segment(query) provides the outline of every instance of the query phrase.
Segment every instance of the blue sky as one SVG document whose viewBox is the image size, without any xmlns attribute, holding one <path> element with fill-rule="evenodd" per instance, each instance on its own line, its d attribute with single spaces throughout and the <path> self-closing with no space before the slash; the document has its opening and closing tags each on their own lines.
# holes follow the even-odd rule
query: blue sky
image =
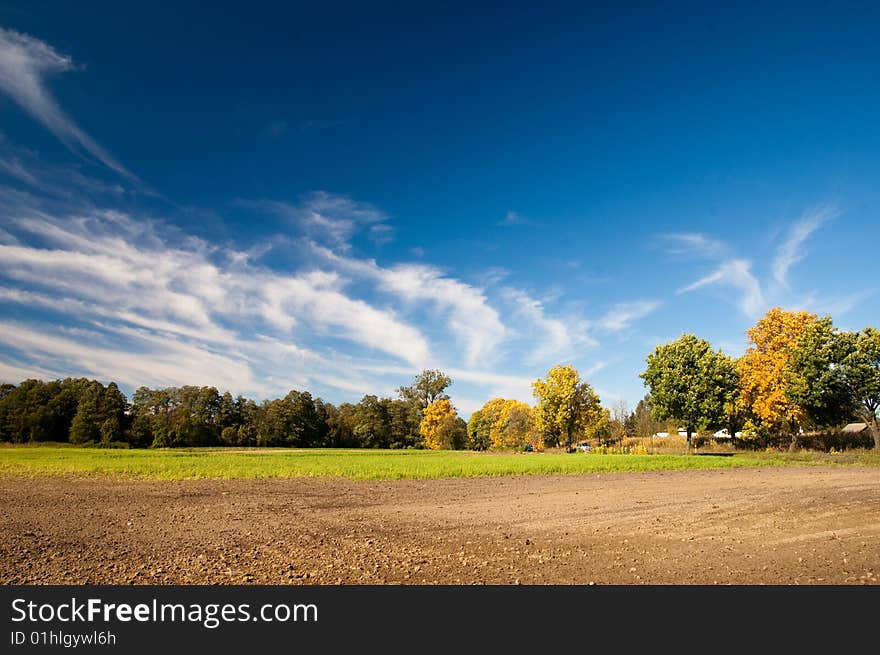
<svg viewBox="0 0 880 655">
<path fill-rule="evenodd" d="M 451 372 L 453 401 L 465 416 L 495 395 L 530 400 L 529 383 L 557 363 L 573 363 L 609 405 L 624 399 L 631 407 L 645 393 L 638 376 L 653 345 L 692 331 L 735 356 L 745 348 L 745 330 L 772 305 L 830 314 L 848 330 L 880 323 L 876 243 L 880 197 L 880 48 L 877 4 L 793 4 L 572 6 L 338 4 L 328 7 L 174 4 L 11 2 L 0 11 L 0 379 L 83 375 L 120 382 L 123 388 L 205 383 L 264 399 L 304 387 L 332 402 L 355 401 L 366 392 L 390 395 L 424 366 Z"/>
</svg>

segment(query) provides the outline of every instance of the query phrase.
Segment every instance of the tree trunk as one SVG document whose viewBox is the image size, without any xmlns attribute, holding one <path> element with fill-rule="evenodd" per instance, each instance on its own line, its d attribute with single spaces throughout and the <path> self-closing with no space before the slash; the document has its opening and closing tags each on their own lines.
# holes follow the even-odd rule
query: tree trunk
<svg viewBox="0 0 880 655">
<path fill-rule="evenodd" d="M 687 427 L 686 448 L 686 452 L 689 454 L 691 451 L 692 427 Z"/>
<path fill-rule="evenodd" d="M 791 434 L 791 440 L 789 448 L 789 452 L 794 452 L 797 450 L 798 446 L 799 426 L 792 421 L 790 424 Z"/>
<path fill-rule="evenodd" d="M 872 420 L 868 422 L 869 428 L 873 437 L 874 441 L 874 450 L 880 452 L 880 423 L 875 416 Z"/>
</svg>

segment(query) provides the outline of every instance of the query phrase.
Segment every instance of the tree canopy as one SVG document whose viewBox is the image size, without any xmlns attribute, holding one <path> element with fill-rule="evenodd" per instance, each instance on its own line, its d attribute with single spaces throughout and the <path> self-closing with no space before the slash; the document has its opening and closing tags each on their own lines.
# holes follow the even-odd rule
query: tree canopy
<svg viewBox="0 0 880 655">
<path fill-rule="evenodd" d="M 446 388 L 452 384 L 451 378 L 441 371 L 434 369 L 428 369 L 415 376 L 413 383 L 408 386 L 402 386 L 397 389 L 401 399 L 414 402 L 424 411 L 430 404 L 438 400 L 449 399 L 448 395 L 444 393 Z"/>
<path fill-rule="evenodd" d="M 419 430 L 426 448 L 435 450 L 442 449 L 454 449 L 462 447 L 467 437 L 466 423 L 459 417 L 448 399 L 440 399 L 430 403 L 424 411 Z"/>
<path fill-rule="evenodd" d="M 741 401 L 762 424 L 778 431 L 788 430 L 795 435 L 803 418 L 802 410 L 791 398 L 787 392 L 786 369 L 790 350 L 795 346 L 807 327 L 817 320 L 816 314 L 800 311 L 785 311 L 777 307 L 769 310 L 747 333 L 750 343 L 745 353 L 739 361 L 738 368 L 741 379 Z"/>
<path fill-rule="evenodd" d="M 606 443 L 651 436 L 664 426 L 670 432 L 683 425 L 690 436 L 705 429 L 726 428 L 732 438 L 742 429 L 745 446 L 777 445 L 779 437 L 790 437 L 790 447 L 796 447 L 800 428 L 817 431 L 805 439 L 858 447 L 869 445 L 865 432 L 842 431 L 843 424 L 857 419 L 868 424 L 876 448 L 880 451 L 880 331 L 870 326 L 858 332 L 841 331 L 830 318 L 772 308 L 748 331 L 749 347 L 737 362 L 691 333 L 653 349 L 640 376 L 650 391 L 631 412 L 622 400 L 606 410 L 595 391 L 571 365 L 557 365 L 532 383 L 535 407 L 516 399 L 493 398 L 472 414 L 467 424 L 459 417 L 446 392 L 453 380 L 440 370 L 430 369 L 415 375 L 411 385 L 398 387 L 398 399 L 366 394 L 357 402 L 329 403 L 305 390 L 293 389 L 280 398 L 257 401 L 205 386 L 137 388 L 129 402 L 116 384 L 80 378 L 0 384 L 0 441 L 23 442 L 58 441 L 138 447 L 212 446 L 521 449 L 543 450 L 544 445 L 571 448 L 575 439 L 588 438 Z"/>
<path fill-rule="evenodd" d="M 578 372 L 572 365 L 558 365 L 551 369 L 545 378 L 541 378 L 532 383 L 533 393 L 537 403 L 534 412 L 535 427 L 540 431 L 546 444 L 551 445 L 564 444 L 567 450 L 571 450 L 573 437 L 578 434 L 583 434 L 594 424 L 601 420 L 604 415 L 599 397 L 588 383 L 581 380 Z"/>
<path fill-rule="evenodd" d="M 691 334 L 684 334 L 677 340 L 657 347 L 647 358 L 647 369 L 640 375 L 650 390 L 651 407 L 655 418 L 659 420 L 674 419 L 684 424 L 689 442 L 693 433 L 700 429 L 722 427 L 725 421 L 725 406 L 731 402 L 737 391 L 737 377 L 735 367 L 731 358 L 719 351 L 714 351 L 709 343 Z"/>
<path fill-rule="evenodd" d="M 486 449 L 523 448 L 528 442 L 536 451 L 542 445 L 535 432 L 532 408 L 524 402 L 500 398 L 495 398 L 486 402 L 481 409 L 473 413 L 468 424 L 468 439 L 475 449 Z"/>
<path fill-rule="evenodd" d="M 870 426 L 876 449 L 880 450 L 880 428 L 877 415 L 880 404 L 880 331 L 870 327 L 856 333 L 841 331 L 834 327 L 830 317 L 824 317 L 808 326 L 799 340 L 790 350 L 786 375 L 787 391 L 792 402 L 798 405 L 811 422 L 819 426 L 833 426 L 857 416 Z"/>
</svg>

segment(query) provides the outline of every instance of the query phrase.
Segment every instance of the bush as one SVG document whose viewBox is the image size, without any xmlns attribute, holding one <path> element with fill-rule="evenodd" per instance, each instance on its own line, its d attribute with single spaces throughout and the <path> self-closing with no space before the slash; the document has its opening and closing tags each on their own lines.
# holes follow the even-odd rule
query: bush
<svg viewBox="0 0 880 655">
<path fill-rule="evenodd" d="M 810 433 L 799 435 L 797 442 L 799 447 L 803 449 L 816 450 L 827 452 L 834 450 L 838 452 L 854 449 L 873 449 L 874 443 L 869 431 L 866 430 L 860 434 L 837 432 Z"/>
<path fill-rule="evenodd" d="M 624 455 L 645 455 L 649 454 L 647 447 L 641 444 L 633 445 L 626 445 L 614 446 L 602 444 L 594 447 L 589 453 L 603 455 L 611 454 Z"/>
</svg>

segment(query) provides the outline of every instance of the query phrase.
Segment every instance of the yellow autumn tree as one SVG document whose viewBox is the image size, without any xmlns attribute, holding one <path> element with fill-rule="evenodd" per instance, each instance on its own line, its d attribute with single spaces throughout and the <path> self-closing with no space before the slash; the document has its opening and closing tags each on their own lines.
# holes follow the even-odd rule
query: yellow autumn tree
<svg viewBox="0 0 880 655">
<path fill-rule="evenodd" d="M 779 431 L 790 431 L 794 436 L 803 417 L 803 411 L 790 400 L 787 393 L 786 368 L 790 351 L 797 343 L 807 327 L 818 319 L 816 315 L 805 311 L 786 311 L 778 307 L 768 311 L 747 333 L 750 343 L 745 353 L 738 362 L 740 378 L 742 405 L 749 410 L 769 429 Z"/>
<path fill-rule="evenodd" d="M 521 448 L 527 443 L 529 435 L 532 429 L 532 415 L 530 406 L 523 402 L 515 400 L 505 400 L 501 405 L 496 418 L 490 430 L 491 448 Z"/>
<path fill-rule="evenodd" d="M 433 402 L 425 408 L 419 430 L 426 448 L 437 450 L 445 448 L 453 448 L 457 447 L 456 441 L 466 435 L 466 428 L 448 399 L 441 399 Z"/>
<path fill-rule="evenodd" d="M 571 451 L 573 438 L 590 430 L 604 415 L 599 397 L 587 382 L 582 381 L 577 370 L 571 365 L 560 365 L 551 369 L 545 378 L 539 379 L 532 383 L 533 393 L 537 403 L 534 412 L 535 428 L 542 434 L 545 441 L 551 445 L 563 445 L 567 451 Z"/>
<path fill-rule="evenodd" d="M 502 398 L 493 398 L 485 403 L 479 411 L 481 416 L 480 435 L 481 440 L 485 443 L 488 448 L 497 448 L 501 447 L 501 438 L 499 433 L 498 422 L 501 416 L 502 412 L 508 401 Z"/>
<path fill-rule="evenodd" d="M 526 403 L 511 399 L 495 398 L 488 401 L 472 415 L 468 427 L 470 444 L 480 449 L 490 448 L 494 449 L 521 448 L 527 443 L 531 444 L 534 450 L 543 449 L 543 444 L 533 428 L 532 408 Z"/>
</svg>

